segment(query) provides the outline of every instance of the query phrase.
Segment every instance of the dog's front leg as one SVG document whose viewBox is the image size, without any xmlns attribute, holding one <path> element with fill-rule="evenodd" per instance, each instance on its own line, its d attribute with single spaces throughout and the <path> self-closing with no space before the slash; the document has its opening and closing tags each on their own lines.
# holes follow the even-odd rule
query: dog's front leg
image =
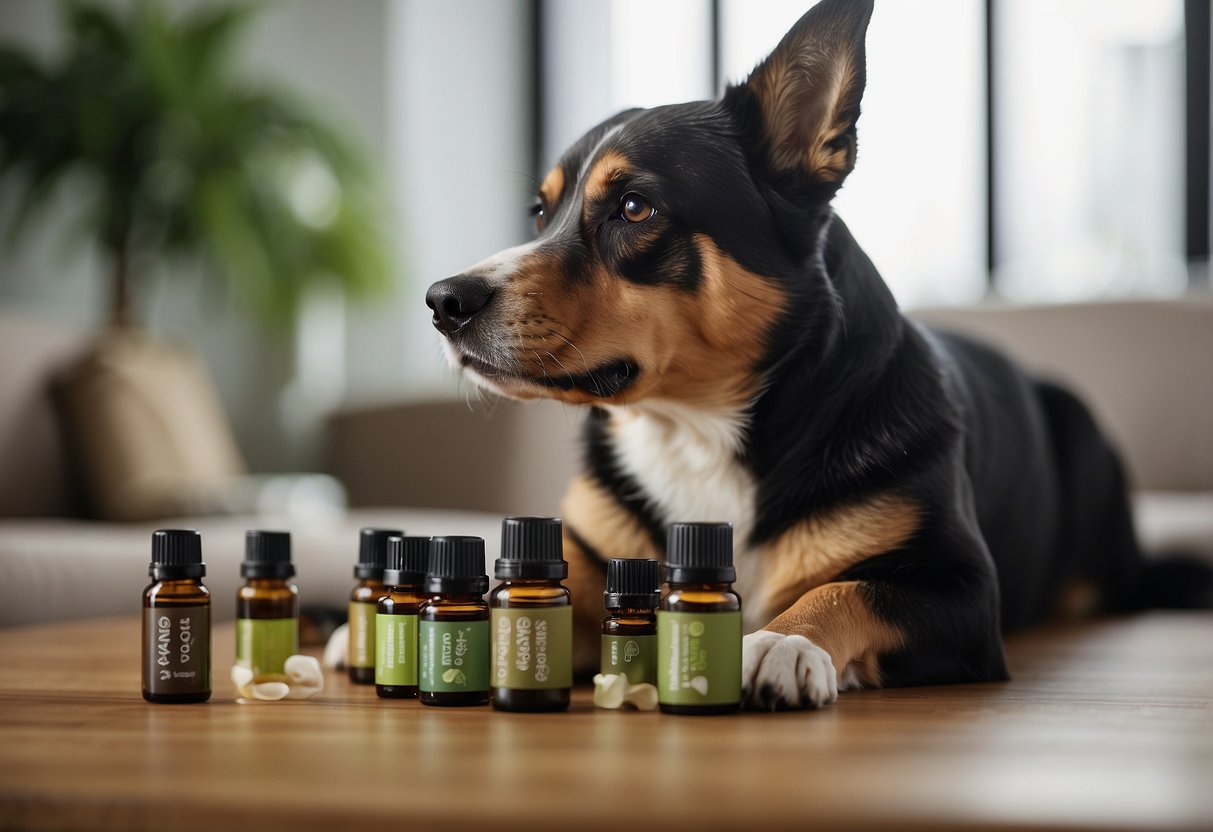
<svg viewBox="0 0 1213 832">
<path fill-rule="evenodd" d="M 569 564 L 569 576 L 565 583 L 571 590 L 573 601 L 573 667 L 576 674 L 582 678 L 597 671 L 600 659 L 601 625 L 604 612 L 602 599 L 605 586 L 605 572 L 603 564 L 593 555 L 586 552 L 580 540 L 567 527 L 564 536 L 564 555 Z"/>
<path fill-rule="evenodd" d="M 851 688 L 995 681 L 1008 678 L 998 625 L 997 591 L 991 574 L 981 566 L 965 569 L 954 564 L 951 574 L 905 576 L 831 582 L 810 589 L 761 630 L 746 636 L 743 642 L 743 699 L 749 708 L 817 707 L 834 701 L 838 691 Z M 905 573 L 914 572 L 914 565 L 905 564 Z"/>
<path fill-rule="evenodd" d="M 904 634 L 897 628 L 879 619 L 870 609 L 857 580 L 822 585 L 806 592 L 788 609 L 762 629 L 745 637 L 743 643 L 743 697 L 748 707 L 767 708 L 790 707 L 818 707 L 834 702 L 840 688 L 879 684 L 879 655 L 896 649 L 905 641 Z"/>
<path fill-rule="evenodd" d="M 603 595 L 605 584 L 606 559 L 620 557 L 657 557 L 657 551 L 651 536 L 637 517 L 603 486 L 587 475 L 580 475 L 573 480 L 563 502 L 562 510 L 565 523 L 564 548 L 569 567 L 567 584 L 572 592 L 574 611 L 574 672 L 583 677 L 598 671 L 600 659 L 601 625 L 604 614 Z"/>
</svg>

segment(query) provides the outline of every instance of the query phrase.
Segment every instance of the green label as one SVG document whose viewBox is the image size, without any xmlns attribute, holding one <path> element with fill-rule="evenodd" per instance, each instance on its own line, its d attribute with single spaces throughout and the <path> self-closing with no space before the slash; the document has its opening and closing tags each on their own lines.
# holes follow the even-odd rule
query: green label
<svg viewBox="0 0 1213 832">
<path fill-rule="evenodd" d="M 297 618 L 273 619 L 256 619 L 238 618 L 237 623 L 236 659 L 238 664 L 252 668 L 256 676 L 284 673 L 284 662 L 290 656 L 298 653 L 298 622 Z"/>
<path fill-rule="evenodd" d="M 209 606 L 176 607 L 165 606 L 144 609 L 143 635 L 144 643 L 143 686 L 149 693 L 162 695 L 196 693 L 210 691 L 210 610 Z"/>
<path fill-rule="evenodd" d="M 376 607 L 375 603 L 357 602 L 350 602 L 348 610 L 349 632 L 347 666 L 355 668 L 373 668 L 375 663 L 375 627 Z"/>
<path fill-rule="evenodd" d="M 376 614 L 376 638 L 377 652 L 375 681 L 378 685 L 401 686 L 416 686 L 418 682 L 418 615 Z"/>
<path fill-rule="evenodd" d="M 657 616 L 658 631 L 657 660 L 658 695 L 660 703 L 676 705 L 723 705 L 741 702 L 741 657 L 742 623 L 740 612 L 676 612 L 658 611 Z"/>
<path fill-rule="evenodd" d="M 489 687 L 489 621 L 484 620 L 444 622 L 419 621 L 420 668 L 419 685 L 422 691 L 437 692 L 487 691 Z"/>
<path fill-rule="evenodd" d="M 515 689 L 563 689 L 572 686 L 572 606 L 549 608 L 504 608 L 491 610 L 493 656 L 492 687 Z"/>
<path fill-rule="evenodd" d="M 601 641 L 601 650 L 600 673 L 605 674 L 621 674 L 626 676 L 631 684 L 647 683 L 657 684 L 657 637 L 653 635 L 635 635 L 619 636 L 603 635 Z"/>
</svg>

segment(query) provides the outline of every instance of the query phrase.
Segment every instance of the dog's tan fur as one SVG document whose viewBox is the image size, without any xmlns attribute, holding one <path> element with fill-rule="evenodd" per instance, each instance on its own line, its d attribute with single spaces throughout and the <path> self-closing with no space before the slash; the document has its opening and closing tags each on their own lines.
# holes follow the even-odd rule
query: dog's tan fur
<svg viewBox="0 0 1213 832">
<path fill-rule="evenodd" d="M 750 601 L 763 605 L 766 617 L 788 608 L 794 600 L 809 591 L 836 579 L 850 567 L 868 558 L 891 550 L 909 540 L 918 528 L 919 514 L 917 507 L 909 501 L 896 496 L 881 496 L 862 503 L 844 506 L 800 522 L 769 545 L 761 547 L 755 553 L 766 565 L 762 594 Z"/>
<path fill-rule="evenodd" d="M 822 50 L 806 50 L 792 56 L 778 49 L 764 66 L 755 71 L 748 82 L 760 103 L 769 158 L 775 170 L 802 170 L 821 182 L 841 182 L 855 166 L 856 145 L 847 131 L 855 115 L 847 110 L 844 103 L 853 99 L 858 81 L 854 56 L 845 52 L 827 50 L 823 46 Z"/>
<path fill-rule="evenodd" d="M 539 191 L 543 206 L 547 209 L 557 204 L 563 195 L 565 186 L 565 175 L 562 167 L 556 166 L 546 175 L 540 187 Z"/>
<path fill-rule="evenodd" d="M 616 181 L 627 175 L 631 169 L 631 165 L 625 156 L 617 150 L 607 150 L 596 160 L 586 176 L 583 205 L 584 211 L 597 206 L 607 197 L 612 186 Z"/>
</svg>

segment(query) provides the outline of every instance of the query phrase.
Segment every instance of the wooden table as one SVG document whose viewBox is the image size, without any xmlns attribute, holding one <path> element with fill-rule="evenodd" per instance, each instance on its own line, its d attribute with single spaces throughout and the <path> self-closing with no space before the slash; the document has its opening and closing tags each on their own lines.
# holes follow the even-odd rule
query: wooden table
<svg viewBox="0 0 1213 832">
<path fill-rule="evenodd" d="M 226 673 L 232 659 L 232 627 L 215 628 L 215 695 L 208 705 L 156 706 L 140 699 L 138 618 L 0 630 L 0 828 L 83 830 L 388 829 L 627 828 L 982 829 L 1213 829 L 1213 615 L 1152 613 L 1122 620 L 1075 625 L 1019 636 L 1008 644 L 1015 679 L 1012 683 L 849 693 L 821 712 L 682 718 L 649 713 L 595 711 L 587 690 L 577 691 L 570 714 L 504 714 L 486 708 L 450 710 L 377 700 L 373 691 L 331 674 L 323 696 L 307 702 L 237 705 Z"/>
</svg>

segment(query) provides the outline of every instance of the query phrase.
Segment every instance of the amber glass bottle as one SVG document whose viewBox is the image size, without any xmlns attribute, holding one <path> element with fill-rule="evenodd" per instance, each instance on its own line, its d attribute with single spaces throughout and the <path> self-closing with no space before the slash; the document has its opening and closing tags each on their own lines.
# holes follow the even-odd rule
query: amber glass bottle
<svg viewBox="0 0 1213 832">
<path fill-rule="evenodd" d="M 416 698 L 418 694 L 418 616 L 420 605 L 429 598 L 422 590 L 428 559 L 429 538 L 392 536 L 388 539 L 387 566 L 383 580 L 389 592 L 378 600 L 376 620 L 376 654 L 375 674 L 377 695 L 386 698 Z"/>
<path fill-rule="evenodd" d="M 607 613 L 602 625 L 600 672 L 604 674 L 621 674 L 626 676 L 631 684 L 646 683 L 656 685 L 657 637 L 656 610 L 660 602 L 660 563 L 651 559 L 612 559 L 608 561 L 604 603 Z"/>
<path fill-rule="evenodd" d="M 376 629 L 375 621 L 378 601 L 387 593 L 382 580 L 386 565 L 387 541 L 390 536 L 403 536 L 403 531 L 393 529 L 363 528 L 360 532 L 359 559 L 353 573 L 358 582 L 351 593 L 348 609 L 348 642 L 347 665 L 349 677 L 353 682 L 367 685 L 375 683 Z"/>
<path fill-rule="evenodd" d="M 210 665 L 210 594 L 200 580 L 205 574 L 205 565 L 202 561 L 200 535 L 196 530 L 159 530 L 153 533 L 152 556 L 149 573 L 153 581 L 143 592 L 143 671 L 142 694 L 146 700 L 159 703 L 186 703 L 207 701 L 211 694 Z"/>
<path fill-rule="evenodd" d="M 291 559 L 291 540 L 289 532 L 251 530 L 246 533 L 245 558 L 241 566 L 241 574 L 246 583 L 237 590 L 236 607 L 236 663 L 252 669 L 257 677 L 271 674 L 282 674 L 285 659 L 299 652 L 298 589 L 289 579 L 296 575 Z"/>
<path fill-rule="evenodd" d="M 510 711 L 555 711 L 568 709 L 572 683 L 572 612 L 570 591 L 560 582 L 568 575 L 568 566 L 563 557 L 561 521 L 557 518 L 511 517 L 503 520 L 501 556 L 495 563 L 495 577 L 503 582 L 490 593 L 492 656 L 492 698 L 495 709 Z"/>
<path fill-rule="evenodd" d="M 489 696 L 489 609 L 483 597 L 489 586 L 484 557 L 484 540 L 477 537 L 450 536 L 431 539 L 427 574 L 423 589 L 429 597 L 421 606 L 419 612 L 419 653 L 420 657 L 419 700 L 424 705 L 461 706 L 488 704 Z"/>
<path fill-rule="evenodd" d="M 666 563 L 667 590 L 658 612 L 658 701 L 662 712 L 693 715 L 723 714 L 738 711 L 741 698 L 741 599 L 731 586 L 736 578 L 732 555 L 732 526 L 726 523 L 675 523 L 668 528 Z"/>
</svg>

